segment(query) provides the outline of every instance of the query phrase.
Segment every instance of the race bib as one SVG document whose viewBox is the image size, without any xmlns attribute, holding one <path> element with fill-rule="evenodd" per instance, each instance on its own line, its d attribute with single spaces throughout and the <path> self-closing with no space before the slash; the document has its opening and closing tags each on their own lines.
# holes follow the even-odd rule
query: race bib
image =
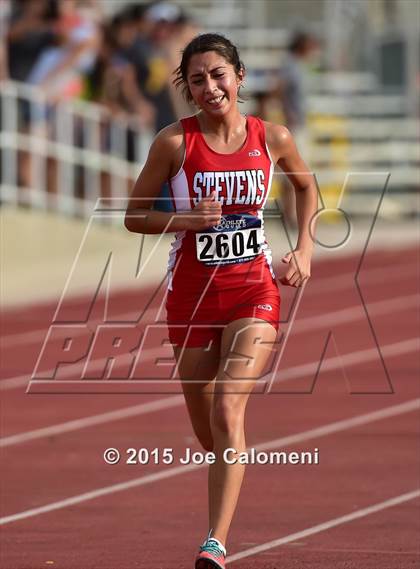
<svg viewBox="0 0 420 569">
<path fill-rule="evenodd" d="M 246 214 L 244 215 L 223 215 L 219 225 L 214 226 L 203 232 L 196 233 L 196 249 L 197 259 L 207 266 L 222 265 L 247 262 L 255 258 L 261 251 L 261 246 L 264 242 L 264 237 L 261 225 L 261 220 L 253 215 Z"/>
</svg>

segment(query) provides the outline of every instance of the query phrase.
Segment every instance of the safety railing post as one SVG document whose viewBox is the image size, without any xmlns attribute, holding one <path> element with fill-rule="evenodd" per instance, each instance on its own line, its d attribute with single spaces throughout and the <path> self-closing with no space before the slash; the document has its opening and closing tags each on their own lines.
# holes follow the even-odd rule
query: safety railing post
<svg viewBox="0 0 420 569">
<path fill-rule="evenodd" d="M 110 129 L 110 146 L 111 162 L 115 162 L 126 159 L 126 130 L 122 126 L 121 121 L 115 120 L 111 122 Z M 110 171 L 110 195 L 111 199 L 124 195 L 123 185 L 123 181 L 120 169 L 118 168 L 112 168 Z"/>
<path fill-rule="evenodd" d="M 99 156 L 100 150 L 99 122 L 96 116 L 83 116 L 83 171 L 84 211 L 85 215 L 89 216 L 92 210 L 92 205 L 95 204 L 100 194 L 100 183 L 99 178 L 100 174 L 99 170 L 100 166 L 95 159 L 95 154 Z"/>
<path fill-rule="evenodd" d="M 18 177 L 18 146 L 17 142 L 18 130 L 18 98 L 16 90 L 11 84 L 2 84 L 0 89 L 1 95 L 1 136 L 2 140 L 1 149 L 1 172 L 2 198 L 9 203 L 17 204 L 19 200 L 18 193 L 19 180 Z"/>
<path fill-rule="evenodd" d="M 29 121 L 28 130 L 29 140 L 28 142 L 30 183 L 28 201 L 34 206 L 44 209 L 48 208 L 47 177 L 48 143 L 48 129 L 47 104 L 45 98 L 39 93 L 34 93 L 30 97 L 28 93 L 22 94 L 29 109 Z"/>
<path fill-rule="evenodd" d="M 57 162 L 57 189 L 58 209 L 64 213 L 74 215 L 78 213 L 78 209 L 75 191 L 75 168 L 76 168 L 74 156 L 75 143 L 74 128 L 74 116 L 71 104 L 64 102 L 57 105 L 56 110 L 56 138 L 58 143 Z"/>
</svg>

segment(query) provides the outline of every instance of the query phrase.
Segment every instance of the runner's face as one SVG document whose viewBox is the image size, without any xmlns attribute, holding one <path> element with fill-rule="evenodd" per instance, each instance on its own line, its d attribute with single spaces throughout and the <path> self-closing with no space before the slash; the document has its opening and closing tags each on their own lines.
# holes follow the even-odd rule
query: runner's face
<svg viewBox="0 0 420 569">
<path fill-rule="evenodd" d="M 237 77 L 233 65 L 226 61 L 224 57 L 213 51 L 203 53 L 195 54 L 190 59 L 188 70 L 187 81 L 190 92 L 196 105 L 204 111 L 214 115 L 223 115 L 236 105 L 238 88 L 242 80 L 242 76 Z"/>
</svg>

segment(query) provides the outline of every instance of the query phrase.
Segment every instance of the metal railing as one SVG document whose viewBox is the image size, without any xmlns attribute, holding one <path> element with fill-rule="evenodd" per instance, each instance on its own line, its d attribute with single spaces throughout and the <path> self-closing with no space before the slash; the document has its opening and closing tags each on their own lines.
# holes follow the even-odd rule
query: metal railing
<svg viewBox="0 0 420 569">
<path fill-rule="evenodd" d="M 141 127 L 131 119 L 114 118 L 103 106 L 76 100 L 63 102 L 54 106 L 48 104 L 42 91 L 24 84 L 8 81 L 0 82 L 0 184 L 1 202 L 51 210 L 73 216 L 90 217 L 98 198 L 105 204 L 107 199 L 126 198 L 146 158 L 154 133 Z M 344 100 L 332 94 L 321 97 L 315 95 L 310 98 L 310 137 L 308 154 L 304 156 L 316 175 L 321 189 L 332 195 L 338 195 L 349 174 L 351 178 L 349 203 L 353 213 L 362 215 L 367 201 L 374 198 L 374 194 L 381 191 L 379 180 L 390 174 L 388 189 L 383 204 L 383 214 L 411 215 L 418 214 L 419 167 L 420 163 L 418 123 L 415 119 L 404 114 L 395 97 L 373 96 L 378 114 L 367 112 L 368 103 L 373 103 L 372 94 Z"/>
<path fill-rule="evenodd" d="M 76 100 L 50 105 L 41 90 L 21 83 L 3 80 L 0 84 L 1 128 L 0 136 L 1 200 L 6 203 L 31 205 L 38 208 L 47 208 L 71 215 L 89 216 L 98 198 L 126 198 L 130 188 L 146 158 L 154 133 L 137 125 L 133 119 L 114 118 L 103 106 Z"/>
</svg>

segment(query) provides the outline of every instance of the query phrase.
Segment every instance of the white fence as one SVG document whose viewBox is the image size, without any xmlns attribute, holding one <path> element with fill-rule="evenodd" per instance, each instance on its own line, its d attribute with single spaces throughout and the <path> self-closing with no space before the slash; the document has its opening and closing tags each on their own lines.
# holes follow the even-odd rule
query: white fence
<svg viewBox="0 0 420 569">
<path fill-rule="evenodd" d="M 20 204 L 89 218 L 98 198 L 126 198 L 145 160 L 154 133 L 142 129 L 131 120 L 112 119 L 104 107 L 80 101 L 64 102 L 52 108 L 48 106 L 41 92 L 27 85 L 6 81 L 0 84 L 1 129 L 0 138 L 1 199 L 3 203 Z M 310 126 L 311 140 L 308 153 L 305 157 L 316 174 L 321 190 L 333 197 L 339 194 L 349 172 L 354 173 L 349 189 L 350 197 L 347 201 L 353 213 L 363 215 L 367 201 L 373 199 L 383 188 L 378 181 L 390 174 L 388 190 L 382 205 L 384 215 L 418 215 L 419 166 L 420 162 L 418 121 L 405 115 L 402 98 L 371 94 L 356 96 L 331 94 L 315 95 L 310 98 Z"/>
<path fill-rule="evenodd" d="M 72 215 L 89 216 L 98 198 L 126 198 L 130 187 L 139 173 L 139 167 L 144 161 L 151 143 L 153 133 L 141 128 L 132 120 L 112 119 L 106 109 L 98 105 L 75 100 L 58 104 L 53 107 L 48 105 L 41 91 L 20 83 L 5 81 L 0 83 L 1 127 L 0 139 L 1 165 L 1 198 L 3 202 L 29 205 L 39 208 L 48 208 Z"/>
</svg>

